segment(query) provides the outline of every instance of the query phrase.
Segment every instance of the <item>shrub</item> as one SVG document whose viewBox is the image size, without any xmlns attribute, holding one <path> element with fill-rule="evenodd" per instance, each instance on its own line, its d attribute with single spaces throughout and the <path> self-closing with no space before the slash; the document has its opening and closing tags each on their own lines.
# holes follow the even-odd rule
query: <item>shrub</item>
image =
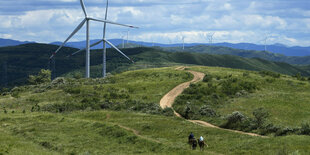
<svg viewBox="0 0 310 155">
<path fill-rule="evenodd" d="M 200 115 L 210 117 L 215 117 L 216 115 L 216 113 L 211 107 L 207 106 L 202 106 L 199 111 Z"/>
<path fill-rule="evenodd" d="M 277 73 L 269 71 L 260 71 L 259 73 L 262 77 L 266 76 L 270 76 L 274 78 L 279 78 L 282 76 L 278 73 Z"/>
<path fill-rule="evenodd" d="M 272 133 L 276 133 L 280 131 L 281 129 L 281 127 L 277 126 L 273 125 L 275 124 L 269 123 L 260 127 L 259 132 L 261 135 L 264 135 Z"/>
<path fill-rule="evenodd" d="M 293 77 L 296 77 L 297 80 L 301 80 L 302 77 L 300 73 L 298 73 Z"/>
<path fill-rule="evenodd" d="M 245 123 L 247 119 L 248 118 L 241 113 L 241 112 L 236 111 L 226 117 L 226 121 L 227 119 L 226 123 L 222 125 L 222 127 L 232 129 L 237 129 L 242 130 L 243 125 L 242 124 L 244 121 Z"/>
<path fill-rule="evenodd" d="M 306 135 L 310 135 L 310 125 L 308 123 L 304 123 L 301 125 L 300 134 Z"/>
<path fill-rule="evenodd" d="M 31 111 L 32 112 L 40 111 L 41 109 L 39 105 L 38 104 L 34 104 L 36 105 L 32 106 Z"/>
<path fill-rule="evenodd" d="M 163 114 L 166 116 L 174 116 L 174 112 L 172 108 L 168 108 L 168 107 L 164 109 L 163 110 Z"/>
<path fill-rule="evenodd" d="M 294 134 L 298 132 L 298 129 L 294 128 L 286 127 L 284 128 L 283 128 L 277 131 L 275 135 L 278 136 L 284 136 L 290 134 Z"/>
<path fill-rule="evenodd" d="M 250 73 L 246 72 L 244 72 L 243 75 L 243 77 L 250 77 Z"/>
<path fill-rule="evenodd" d="M 213 77 L 211 76 L 213 75 L 207 74 L 206 74 L 203 79 L 203 82 L 211 82 Z"/>
<path fill-rule="evenodd" d="M 51 71 L 49 70 L 41 69 L 41 71 L 37 74 L 39 75 L 30 75 L 28 79 L 29 84 L 34 85 L 40 84 L 44 83 L 51 82 Z"/>
<path fill-rule="evenodd" d="M 256 127 L 258 128 L 262 127 L 262 126 L 270 115 L 268 111 L 267 111 L 263 108 L 257 108 L 259 109 L 255 109 L 253 112 L 253 115 L 255 119 Z"/>
</svg>

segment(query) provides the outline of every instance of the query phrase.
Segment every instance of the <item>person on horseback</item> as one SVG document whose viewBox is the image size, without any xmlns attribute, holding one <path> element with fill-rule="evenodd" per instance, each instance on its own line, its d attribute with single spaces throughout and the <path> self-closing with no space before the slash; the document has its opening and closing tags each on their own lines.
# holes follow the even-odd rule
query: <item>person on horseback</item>
<svg viewBox="0 0 310 155">
<path fill-rule="evenodd" d="M 208 146 L 204 141 L 204 139 L 201 135 L 198 141 L 199 146 L 201 151 L 205 150 L 204 149 L 205 144 L 208 148 Z"/>
<path fill-rule="evenodd" d="M 204 139 L 201 135 L 199 139 L 200 142 L 204 141 Z"/>
<path fill-rule="evenodd" d="M 191 132 L 188 138 L 189 140 L 194 139 L 194 134 Z"/>
</svg>

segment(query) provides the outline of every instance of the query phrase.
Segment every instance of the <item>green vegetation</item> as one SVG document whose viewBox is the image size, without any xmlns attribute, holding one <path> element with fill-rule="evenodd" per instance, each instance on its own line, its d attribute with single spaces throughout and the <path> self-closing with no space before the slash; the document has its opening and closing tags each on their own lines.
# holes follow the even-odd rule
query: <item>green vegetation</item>
<svg viewBox="0 0 310 155">
<path fill-rule="evenodd" d="M 112 75 L 105 79 L 58 78 L 50 82 L 16 87 L 9 91 L 5 91 L 0 98 L 0 133 L 0 154 L 146 154 L 202 154 L 199 150 L 191 150 L 187 143 L 188 133 L 193 132 L 197 138 L 200 134 L 205 137 L 208 146 L 203 153 L 212 154 L 310 154 L 310 136 L 303 136 L 310 133 L 309 125 L 305 113 L 310 110 L 305 106 L 308 100 L 309 82 L 296 80 L 298 78 L 285 75 L 276 78 L 269 72 L 258 72 L 212 67 L 191 67 L 192 70 L 200 71 L 207 74 L 203 82 L 193 84 L 184 92 L 191 93 L 190 97 L 198 97 L 187 99 L 189 105 L 187 109 L 189 118 L 196 117 L 196 110 L 191 108 L 200 105 L 199 114 L 206 119 L 216 122 L 224 123 L 228 120 L 234 122 L 251 117 L 255 126 L 263 126 L 270 121 L 278 125 L 291 123 L 295 126 L 302 124 L 299 131 L 305 135 L 292 135 L 277 137 L 271 136 L 267 138 L 255 137 L 218 129 L 202 127 L 173 116 L 172 109 L 160 109 L 158 104 L 163 95 L 180 83 L 191 80 L 193 76 L 185 71 L 179 71 L 171 67 L 167 68 L 140 70 L 124 72 L 120 74 Z M 267 95 L 273 95 L 269 92 L 294 95 L 290 99 L 277 96 L 278 103 L 273 101 L 273 108 L 269 108 L 267 103 L 257 105 L 253 101 L 257 94 L 260 99 L 263 91 Z M 305 96 L 299 100 L 298 104 L 286 105 L 279 104 L 284 100 L 293 101 L 302 90 Z M 249 100 L 251 105 L 242 104 L 238 100 Z M 276 113 L 275 107 L 279 110 L 287 110 L 283 113 Z M 225 116 L 226 120 L 218 120 L 219 116 Z M 270 97 L 264 96 L 263 100 L 270 101 Z M 191 92 L 193 87 L 197 95 Z M 201 99 L 205 99 L 203 103 L 199 103 Z M 303 105 L 303 108 L 293 109 Z M 292 92 L 287 91 L 294 87 Z M 288 120 L 284 119 L 294 116 Z M 234 90 L 232 94 L 229 90 Z M 302 114 L 297 116 L 297 112 Z M 239 109 L 244 107 L 248 109 Z M 290 115 L 282 119 L 286 115 Z"/>
<path fill-rule="evenodd" d="M 122 49 L 124 53 L 133 59 L 136 63 L 132 64 L 113 49 L 108 49 L 107 62 L 107 71 L 113 74 L 131 70 L 150 68 L 165 67 L 178 65 L 182 64 L 195 65 L 214 66 L 234 68 L 259 71 L 263 70 L 276 72 L 291 75 L 295 75 L 299 73 L 303 76 L 309 76 L 310 74 L 309 70 L 304 67 L 294 66 L 285 63 L 277 62 L 271 62 L 266 60 L 255 58 L 251 59 L 238 57 L 239 56 L 219 55 L 214 55 L 198 53 L 176 52 L 165 52 L 156 48 L 151 48 L 140 47 L 134 48 Z M 84 52 L 69 58 L 65 57 L 76 51 L 77 49 L 67 47 L 61 50 L 55 57 L 55 70 L 53 70 L 53 66 L 54 62 L 49 60 L 49 57 L 53 51 L 57 49 L 57 46 L 44 44 L 26 44 L 17 46 L 0 48 L 0 62 L 1 68 L 0 72 L 1 76 L 0 83 L 0 87 L 4 87 L 7 82 L 9 87 L 25 84 L 29 75 L 33 75 L 40 71 L 42 68 L 52 70 L 52 77 L 57 77 L 62 76 L 78 78 L 84 77 Z M 91 78 L 101 77 L 102 73 L 102 50 L 95 50 L 91 52 Z"/>
<path fill-rule="evenodd" d="M 174 109 L 186 118 L 193 119 L 201 119 L 226 128 L 255 132 L 261 134 L 273 134 L 277 135 L 298 134 L 307 134 L 308 127 L 307 124 L 310 120 L 308 116 L 310 96 L 310 83 L 299 76 L 293 77 L 267 71 L 255 72 L 220 68 L 206 67 L 191 67 L 192 70 L 203 72 L 207 75 L 203 81 L 196 84 L 193 84 L 178 97 L 174 105 Z"/>
<path fill-rule="evenodd" d="M 29 84 L 35 85 L 38 84 L 46 83 L 51 82 L 51 72 L 52 71 L 48 70 L 41 69 L 41 71 L 37 74 L 39 75 L 30 75 L 28 80 Z"/>
</svg>

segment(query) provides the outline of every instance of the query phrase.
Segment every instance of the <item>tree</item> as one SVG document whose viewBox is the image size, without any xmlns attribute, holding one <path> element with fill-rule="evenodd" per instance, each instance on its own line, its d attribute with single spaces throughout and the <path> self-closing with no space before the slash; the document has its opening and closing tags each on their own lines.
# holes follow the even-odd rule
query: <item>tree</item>
<svg viewBox="0 0 310 155">
<path fill-rule="evenodd" d="M 41 69 L 39 73 L 37 74 L 39 75 L 30 75 L 28 79 L 29 84 L 36 85 L 36 84 L 40 84 L 44 83 L 51 82 L 51 71 L 49 70 Z"/>
</svg>

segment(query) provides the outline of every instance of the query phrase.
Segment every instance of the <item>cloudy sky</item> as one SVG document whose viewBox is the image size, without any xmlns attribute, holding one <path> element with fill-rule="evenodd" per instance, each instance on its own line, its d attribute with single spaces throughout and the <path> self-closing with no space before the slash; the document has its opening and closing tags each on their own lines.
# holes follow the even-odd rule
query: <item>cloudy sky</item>
<svg viewBox="0 0 310 155">
<path fill-rule="evenodd" d="M 201 0 L 110 0 L 108 19 L 112 21 L 138 26 L 141 29 L 131 29 L 129 32 L 129 39 L 139 41 L 152 41 L 162 43 L 177 43 L 181 42 L 181 36 L 185 36 L 185 42 L 190 43 L 198 42 L 203 43 L 208 42 L 208 35 L 214 32 L 214 38 L 213 42 L 229 42 L 234 43 L 247 42 L 259 44 L 264 44 L 264 39 L 268 37 L 267 44 L 281 43 L 291 46 L 297 45 L 304 46 L 310 46 L 310 0 Z M 41 42 L 47 43 L 55 41 L 63 41 L 83 19 L 83 14 L 78 0 L 0 0 L 0 38 L 3 38 Z M 89 17 L 104 18 L 105 0 L 84 0 Z M 127 28 L 112 25 L 108 25 L 108 31 L 107 38 L 120 38 L 126 35 Z M 102 23 L 91 22 L 91 39 L 97 39 L 102 37 Z M 85 27 L 71 40 L 72 41 L 79 41 L 85 39 Z"/>
</svg>

